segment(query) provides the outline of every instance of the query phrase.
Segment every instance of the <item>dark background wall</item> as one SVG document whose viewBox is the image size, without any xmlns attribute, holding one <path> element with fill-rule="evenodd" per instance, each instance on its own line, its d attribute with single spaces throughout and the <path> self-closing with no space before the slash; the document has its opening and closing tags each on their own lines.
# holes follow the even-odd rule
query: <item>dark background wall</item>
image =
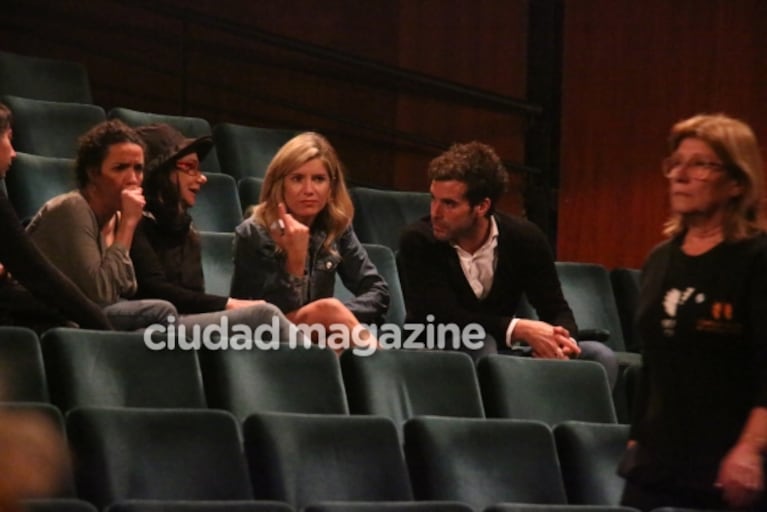
<svg viewBox="0 0 767 512">
<path fill-rule="evenodd" d="M 722 111 L 742 117 L 754 126 L 760 139 L 767 140 L 767 47 L 761 37 L 767 30 L 767 3 L 757 0 L 456 0 L 284 0 L 153 0 L 102 0 L 98 1 L 4 0 L 0 24 L 0 50 L 81 61 L 89 68 L 95 101 L 107 109 L 118 106 L 154 112 L 200 116 L 211 121 L 320 130 L 337 146 L 354 182 L 410 190 L 427 190 L 424 169 L 429 160 L 450 143 L 477 139 L 490 143 L 508 163 L 528 163 L 542 167 L 539 175 L 512 172 L 513 187 L 502 203 L 503 210 L 528 214 L 552 234 L 559 259 L 598 262 L 610 266 L 638 266 L 650 248 L 661 239 L 659 232 L 666 211 L 665 184 L 658 171 L 668 127 L 676 120 L 700 111 Z M 530 116 L 504 106 L 409 80 L 378 70 L 388 65 L 508 98 L 530 98 L 542 106 L 542 114 Z M 363 68 L 323 54 L 333 51 L 366 60 Z M 285 41 L 317 44 L 315 54 L 296 50 Z"/>
<path fill-rule="evenodd" d="M 660 175 L 660 162 L 666 151 L 666 137 L 673 122 L 700 112 L 723 112 L 743 119 L 753 126 L 764 149 L 767 140 L 767 45 L 763 36 L 767 31 L 767 2 L 756 0 L 579 0 L 566 3 L 565 11 L 561 159 L 558 228 L 558 258 L 579 261 L 594 261 L 609 265 L 639 266 L 652 246 L 662 240 L 660 231 L 667 212 L 666 180 Z"/>
</svg>

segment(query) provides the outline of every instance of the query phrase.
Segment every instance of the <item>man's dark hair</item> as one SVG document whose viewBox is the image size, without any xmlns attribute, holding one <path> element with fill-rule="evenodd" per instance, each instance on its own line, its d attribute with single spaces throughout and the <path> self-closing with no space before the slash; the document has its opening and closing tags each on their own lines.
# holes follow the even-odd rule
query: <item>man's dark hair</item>
<svg viewBox="0 0 767 512">
<path fill-rule="evenodd" d="M 123 143 L 131 143 L 136 144 L 145 149 L 145 144 L 142 138 L 129 126 L 118 120 L 108 120 L 96 125 L 78 139 L 78 149 L 75 164 L 75 171 L 78 187 L 83 189 L 89 182 L 89 170 L 100 168 L 111 146 Z"/>
<path fill-rule="evenodd" d="M 508 182 L 507 171 L 499 157 L 491 147 L 476 141 L 452 145 L 448 150 L 432 160 L 428 167 L 428 176 L 431 181 L 444 181 L 455 180 L 465 183 L 467 187 L 466 198 L 473 207 L 487 197 L 492 202 L 487 215 L 493 214 L 497 202 L 506 189 Z"/>
</svg>

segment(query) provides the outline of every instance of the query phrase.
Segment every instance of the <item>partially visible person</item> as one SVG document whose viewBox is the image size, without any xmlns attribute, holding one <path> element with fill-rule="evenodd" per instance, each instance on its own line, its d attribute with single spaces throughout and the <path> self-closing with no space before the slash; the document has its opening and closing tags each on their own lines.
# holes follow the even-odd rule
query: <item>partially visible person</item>
<svg viewBox="0 0 767 512">
<path fill-rule="evenodd" d="M 65 486 L 70 463 L 66 442 L 61 430 L 50 418 L 39 412 L 21 409 L 8 408 L 0 412 L 0 487 L 0 509 L 4 512 L 20 512 L 28 509 L 24 505 L 24 500 L 49 498 L 58 495 Z"/>
<path fill-rule="evenodd" d="M 263 299 L 278 306 L 296 324 L 344 325 L 349 331 L 361 324 L 371 324 L 381 322 L 389 304 L 388 286 L 371 261 L 352 228 L 353 206 L 346 187 L 341 163 L 334 149 L 322 135 L 307 131 L 288 141 L 276 154 L 266 172 L 259 202 L 252 216 L 236 228 L 235 267 L 231 289 L 231 296 L 246 299 Z M 345 304 L 332 297 L 336 273 L 355 297 Z M 364 338 L 374 340 L 371 332 L 364 330 Z"/>
<path fill-rule="evenodd" d="M 716 509 L 767 510 L 764 494 L 764 455 L 767 448 L 767 239 L 760 224 L 760 205 L 764 191 L 763 164 L 755 135 L 744 122 L 722 115 L 697 115 L 674 124 L 669 137 L 669 156 L 663 161 L 662 172 L 668 181 L 671 214 L 663 232 L 670 239 L 654 249 L 643 266 L 637 320 L 643 344 L 643 360 L 629 447 L 619 470 L 627 479 L 622 504 L 644 510 L 665 507 Z"/>
<path fill-rule="evenodd" d="M 200 236 L 193 226 L 188 210 L 195 205 L 197 195 L 208 180 L 200 168 L 200 162 L 214 145 L 210 136 L 190 140 L 167 123 L 141 127 L 136 130 L 147 146 L 144 191 L 147 203 L 144 215 L 136 231 L 130 252 L 138 283 L 137 298 L 162 298 L 174 304 L 181 316 L 178 323 L 189 328 L 195 325 L 203 326 L 220 323 L 222 318 L 227 317 L 229 326 L 243 324 L 254 330 L 261 325 L 276 325 L 280 331 L 273 333 L 286 343 L 290 337 L 303 339 L 278 308 L 261 300 L 244 300 L 205 293 Z"/>
<path fill-rule="evenodd" d="M 432 200 L 429 216 L 405 228 L 401 236 L 398 258 L 408 322 L 423 323 L 432 315 L 435 323 L 452 323 L 462 327 L 475 323 L 483 327 L 488 336 L 484 349 L 468 352 L 475 357 L 485 353 L 506 352 L 525 344 L 534 357 L 557 359 L 583 358 L 600 362 L 606 369 L 610 383 L 614 385 L 617 378 L 617 360 L 609 347 L 597 341 L 576 342 L 577 328 L 573 314 L 563 295 L 550 248 L 544 234 L 532 222 L 496 211 L 496 205 L 507 185 L 507 172 L 493 148 L 478 142 L 464 144 L 456 144 L 430 162 L 428 170 Z M 541 320 L 515 317 L 524 295 Z"/>
<path fill-rule="evenodd" d="M 167 324 L 168 318 L 177 316 L 176 308 L 166 301 L 156 300 L 127 300 L 135 294 L 137 286 L 134 270 L 129 254 L 135 230 L 142 216 L 145 202 L 141 186 L 144 168 L 144 142 L 133 129 L 116 119 L 100 123 L 92 128 L 80 138 L 75 167 L 78 189 L 55 197 L 44 204 L 31 221 L 27 230 L 36 245 L 56 267 L 75 283 L 90 299 L 100 305 L 114 327 L 120 330 L 136 330 L 155 324 Z"/>
<path fill-rule="evenodd" d="M 0 191 L 0 325 L 12 325 L 29 327 L 41 332 L 51 327 L 76 324 L 84 328 L 109 330 L 111 325 L 98 306 L 92 302 L 72 283 L 46 260 L 27 235 L 6 195 Z M 4 179 L 15 155 L 12 143 L 12 114 L 5 105 L 0 104 L 0 179 Z"/>
</svg>

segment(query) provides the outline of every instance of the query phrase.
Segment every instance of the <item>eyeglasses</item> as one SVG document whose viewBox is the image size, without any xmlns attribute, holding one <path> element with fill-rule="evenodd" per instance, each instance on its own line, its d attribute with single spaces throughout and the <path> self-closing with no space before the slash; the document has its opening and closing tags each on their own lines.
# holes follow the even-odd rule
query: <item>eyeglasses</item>
<svg viewBox="0 0 767 512">
<path fill-rule="evenodd" d="M 699 180 L 707 180 L 715 170 L 726 170 L 730 168 L 729 166 L 720 162 L 707 161 L 702 159 L 694 158 L 688 161 L 683 161 L 677 157 L 667 157 L 662 162 L 662 173 L 665 178 L 670 178 L 673 172 L 684 169 L 691 178 Z"/>
<path fill-rule="evenodd" d="M 199 177 L 203 174 L 198 162 L 176 162 L 175 168 L 191 177 Z"/>
</svg>

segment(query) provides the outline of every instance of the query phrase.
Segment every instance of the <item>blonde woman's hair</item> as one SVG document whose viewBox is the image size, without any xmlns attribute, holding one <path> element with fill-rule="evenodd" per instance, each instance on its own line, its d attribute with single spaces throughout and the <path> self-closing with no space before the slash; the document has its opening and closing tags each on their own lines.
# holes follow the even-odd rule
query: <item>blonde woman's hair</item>
<svg viewBox="0 0 767 512">
<path fill-rule="evenodd" d="M 741 185 L 743 193 L 731 199 L 725 207 L 723 233 L 725 240 L 732 241 L 751 237 L 762 231 L 760 212 L 764 183 L 764 172 L 763 163 L 756 137 L 751 129 L 746 123 L 722 114 L 707 115 L 703 114 L 680 121 L 672 127 L 669 137 L 669 148 L 671 152 L 675 151 L 686 138 L 695 138 L 707 143 L 723 162 L 727 173 Z M 663 233 L 670 237 L 678 235 L 687 229 L 682 215 L 672 214 L 665 224 Z"/>
<path fill-rule="evenodd" d="M 328 250 L 332 250 L 332 245 L 351 224 L 354 210 L 345 182 L 343 168 L 336 152 L 325 137 L 315 132 L 305 132 L 296 136 L 283 145 L 271 161 L 267 169 L 259 198 L 260 202 L 253 210 L 253 221 L 267 228 L 279 219 L 278 208 L 279 203 L 284 203 L 284 180 L 287 175 L 305 163 L 316 158 L 320 159 L 329 175 L 330 181 L 330 194 L 327 204 L 314 221 L 314 226 L 321 228 L 328 234 L 322 245 Z"/>
</svg>

